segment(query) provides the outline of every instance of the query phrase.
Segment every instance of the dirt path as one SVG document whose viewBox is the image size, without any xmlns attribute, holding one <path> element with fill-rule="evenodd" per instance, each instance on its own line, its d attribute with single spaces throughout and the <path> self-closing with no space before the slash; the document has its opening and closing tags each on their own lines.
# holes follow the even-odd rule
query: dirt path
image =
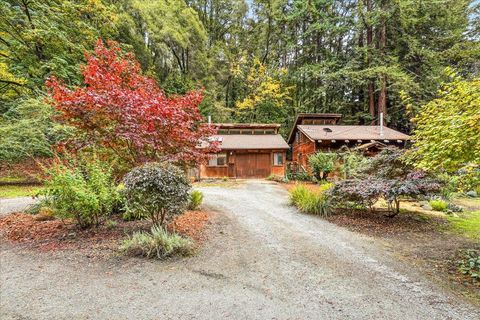
<svg viewBox="0 0 480 320">
<path fill-rule="evenodd" d="M 287 192 L 277 185 L 266 182 L 253 181 L 234 188 L 210 187 L 203 189 L 206 205 L 220 212 L 212 240 L 199 255 L 193 258 L 167 262 L 114 258 L 104 261 L 93 261 L 89 258 L 69 253 L 36 253 L 2 243 L 1 266 L 0 318 L 5 319 L 480 319 L 480 312 L 466 303 L 443 292 L 417 275 L 405 264 L 398 261 L 379 243 L 336 226 L 316 217 L 300 214 L 287 205 Z"/>
</svg>

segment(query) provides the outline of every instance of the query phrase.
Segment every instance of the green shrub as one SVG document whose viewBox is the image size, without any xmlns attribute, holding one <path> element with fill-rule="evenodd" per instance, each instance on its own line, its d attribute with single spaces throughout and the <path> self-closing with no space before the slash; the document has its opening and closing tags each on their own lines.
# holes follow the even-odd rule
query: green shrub
<svg viewBox="0 0 480 320">
<path fill-rule="evenodd" d="M 198 190 L 194 190 L 190 193 L 189 198 L 189 204 L 188 208 L 191 210 L 196 210 L 199 208 L 202 203 L 204 196 L 202 192 Z"/>
<path fill-rule="evenodd" d="M 340 155 L 341 160 L 341 171 L 345 179 L 348 179 L 356 177 L 361 169 L 366 165 L 368 160 L 361 153 L 353 151 L 346 151 Z"/>
<path fill-rule="evenodd" d="M 309 172 L 302 171 L 298 171 L 293 177 L 294 180 L 303 181 L 311 181 L 312 179 L 312 177 L 307 173 Z"/>
<path fill-rule="evenodd" d="M 48 177 L 45 183 L 45 188 L 42 194 L 46 196 L 46 203 L 54 210 L 55 216 L 62 218 L 73 218 L 79 227 L 86 228 L 93 225 L 97 226 L 105 218 L 112 213 L 120 198 L 112 177 L 111 168 L 95 158 L 92 160 L 73 160 L 62 162 L 58 160 L 51 168 L 46 171 Z"/>
<path fill-rule="evenodd" d="M 333 171 L 335 162 L 338 156 L 334 153 L 329 153 L 319 152 L 310 156 L 308 159 L 309 164 L 313 171 L 315 178 L 320 179 L 326 179 L 329 173 Z"/>
<path fill-rule="evenodd" d="M 448 206 L 448 203 L 445 201 L 441 199 L 433 199 L 429 201 L 429 205 L 431 206 L 433 210 L 438 211 L 446 211 Z"/>
<path fill-rule="evenodd" d="M 166 220 L 168 220 L 181 213 L 188 205 L 190 185 L 187 178 L 179 168 L 170 164 L 165 163 L 161 164 L 157 163 L 151 163 L 133 169 L 124 179 L 124 190 L 127 212 L 134 216 L 142 218 L 150 218 L 153 224 L 162 226 Z"/>
<path fill-rule="evenodd" d="M 460 261 L 458 262 L 459 266 L 459 270 L 465 275 L 469 275 L 475 281 L 480 281 L 480 253 L 476 250 L 467 250 L 465 253 L 464 258 Z"/>
<path fill-rule="evenodd" d="M 326 197 L 320 192 L 315 192 L 310 190 L 306 187 L 302 185 L 298 185 L 290 190 L 290 203 L 298 208 L 301 212 L 325 216 L 329 214 L 328 206 L 328 202 Z"/>
<path fill-rule="evenodd" d="M 163 227 L 153 226 L 150 233 L 146 232 L 137 232 L 122 242 L 120 249 L 125 254 L 136 256 L 142 256 L 150 258 L 156 258 L 160 259 L 175 256 L 175 255 L 184 256 L 191 255 L 194 250 L 194 244 L 192 240 L 183 237 L 175 233 L 168 233 Z"/>
</svg>

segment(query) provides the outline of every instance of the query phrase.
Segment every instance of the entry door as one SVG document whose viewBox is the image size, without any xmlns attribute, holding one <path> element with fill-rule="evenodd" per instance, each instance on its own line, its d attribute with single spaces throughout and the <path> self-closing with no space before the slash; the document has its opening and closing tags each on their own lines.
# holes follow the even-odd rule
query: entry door
<svg viewBox="0 0 480 320">
<path fill-rule="evenodd" d="M 271 160 L 270 153 L 251 153 L 239 154 L 237 153 L 235 162 L 236 168 L 236 172 L 237 178 L 265 178 L 269 176 L 271 172 Z"/>
</svg>

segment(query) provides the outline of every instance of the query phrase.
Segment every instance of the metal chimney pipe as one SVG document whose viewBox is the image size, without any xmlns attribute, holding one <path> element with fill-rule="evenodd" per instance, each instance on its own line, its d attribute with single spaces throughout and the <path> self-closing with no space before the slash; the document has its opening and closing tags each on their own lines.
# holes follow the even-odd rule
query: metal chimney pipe
<svg viewBox="0 0 480 320">
<path fill-rule="evenodd" d="M 383 119 L 383 113 L 384 112 L 380 113 L 380 136 L 383 137 L 384 133 L 384 127 L 383 129 L 384 124 Z"/>
<path fill-rule="evenodd" d="M 208 124 L 210 127 L 211 123 L 211 117 L 209 114 L 208 119 Z"/>
</svg>

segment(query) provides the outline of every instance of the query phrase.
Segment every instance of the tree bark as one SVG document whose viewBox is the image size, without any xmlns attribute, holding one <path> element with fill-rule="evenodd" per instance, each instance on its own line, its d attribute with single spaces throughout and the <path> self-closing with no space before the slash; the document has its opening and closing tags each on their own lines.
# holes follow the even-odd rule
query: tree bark
<svg viewBox="0 0 480 320">
<path fill-rule="evenodd" d="M 370 19 L 370 16 L 367 17 L 367 64 L 369 68 L 371 64 L 371 50 L 373 42 L 373 29 Z M 374 91 L 375 93 L 374 83 L 371 79 L 368 84 L 368 96 L 369 112 L 373 119 L 376 115 L 375 104 L 375 96 Z M 373 10 L 372 4 L 372 0 L 366 0 L 367 14 L 368 16 Z"/>
<path fill-rule="evenodd" d="M 383 124 L 387 123 L 386 122 L 387 110 L 386 111 L 387 88 L 387 75 L 381 73 L 380 86 L 380 92 L 378 102 L 378 111 L 379 115 L 383 112 Z M 387 33 L 386 26 L 386 17 L 385 19 L 386 10 L 385 9 L 386 3 L 384 0 L 382 3 L 382 8 L 380 24 L 379 41 L 379 47 L 381 56 L 383 61 L 385 60 L 385 50 L 387 38 L 386 31 Z"/>
</svg>

